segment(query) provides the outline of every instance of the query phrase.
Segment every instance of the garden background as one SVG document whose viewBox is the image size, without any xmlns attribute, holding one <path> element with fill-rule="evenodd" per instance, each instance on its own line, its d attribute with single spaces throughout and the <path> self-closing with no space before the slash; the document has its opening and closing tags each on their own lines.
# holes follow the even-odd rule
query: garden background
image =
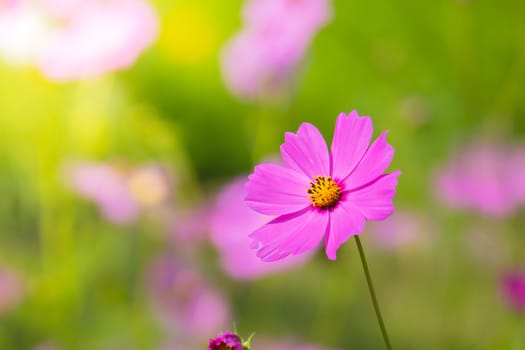
<svg viewBox="0 0 525 350">
<path fill-rule="evenodd" d="M 55 66 L 48 67 L 35 48 L 50 47 L 47 37 L 29 34 L 15 15 L 29 7 L 46 21 L 46 28 L 71 26 L 81 15 L 47 9 L 40 1 L 0 1 L 0 349 L 71 350 L 206 349 L 208 339 L 235 326 L 245 337 L 255 331 L 253 350 L 277 349 L 280 343 L 292 344 L 288 350 L 302 349 L 296 344 L 314 344 L 327 349 L 381 349 L 383 345 L 353 239 L 342 246 L 336 261 L 329 261 L 321 249 L 267 270 L 254 262 L 247 235 L 257 227 L 242 201 L 242 184 L 258 162 L 278 158 L 285 131 L 295 132 L 302 122 L 313 122 L 330 142 L 337 115 L 355 110 L 374 120 L 374 138 L 388 128 L 388 141 L 396 150 L 391 170 L 401 169 L 393 216 L 383 222 L 368 222 L 361 237 L 394 349 L 525 349 L 525 232 L 525 88 L 525 4 L 515 0 L 373 1 L 288 0 L 321 4 L 314 14 L 325 12 L 293 59 L 276 71 L 270 66 L 259 84 L 250 76 L 254 91 L 232 86 L 227 66 L 232 38 L 249 25 L 242 11 L 248 1 L 108 0 L 123 7 L 101 17 L 98 30 L 70 31 L 67 43 L 48 55 Z M 144 26 L 131 33 L 129 43 L 104 40 L 125 24 L 124 3 L 134 2 Z M 111 45 L 139 45 L 126 63 L 106 64 L 122 54 Z M 230 64 L 241 75 L 245 58 L 240 54 Z M 275 25 L 291 22 L 292 15 L 283 11 Z M 277 27 L 276 42 L 285 29 Z M 89 55 L 99 49 L 108 55 Z M 251 48 L 251 55 L 265 55 Z"/>
</svg>

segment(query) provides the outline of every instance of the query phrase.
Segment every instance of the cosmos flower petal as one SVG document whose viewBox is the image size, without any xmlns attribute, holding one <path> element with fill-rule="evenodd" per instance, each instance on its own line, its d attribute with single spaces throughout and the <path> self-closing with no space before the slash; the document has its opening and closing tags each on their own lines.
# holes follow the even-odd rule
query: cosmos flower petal
<svg viewBox="0 0 525 350">
<path fill-rule="evenodd" d="M 299 173 L 294 170 L 274 164 L 262 164 L 255 167 L 254 173 L 249 176 L 249 180 L 246 186 L 247 195 L 245 199 L 248 206 L 259 213 L 267 215 L 280 215 L 295 212 L 304 208 L 310 205 L 307 190 L 309 187 L 309 179 L 303 174 Z"/>
<path fill-rule="evenodd" d="M 253 240 L 251 247 L 258 249 L 257 256 L 264 261 L 273 261 L 281 259 L 289 255 L 293 255 L 303 253 L 315 247 L 320 242 L 326 231 L 328 226 L 329 214 L 327 211 L 319 211 L 309 207 L 297 212 L 280 216 L 253 232 L 250 236 Z"/>
<path fill-rule="evenodd" d="M 388 144 L 386 138 L 387 132 L 383 132 L 368 149 L 356 168 L 347 178 L 343 180 L 345 190 L 346 189 L 351 189 L 359 187 L 374 180 L 382 174 L 389 166 L 392 160 L 394 154 L 394 150 L 392 146 Z"/>
<path fill-rule="evenodd" d="M 209 230 L 211 241 L 217 249 L 223 269 L 230 277 L 243 280 L 252 280 L 304 264 L 312 255 L 307 253 L 289 257 L 280 261 L 269 264 L 261 261 L 256 255 L 254 250 L 249 248 L 251 240 L 247 235 L 274 218 L 270 216 L 260 214 L 248 207 L 243 200 L 246 194 L 245 187 L 246 177 L 238 177 L 224 187 L 220 192 L 212 209 Z"/>
<path fill-rule="evenodd" d="M 358 207 L 367 220 L 382 220 L 388 217 L 394 211 L 394 207 L 392 201 L 396 193 L 395 188 L 397 185 L 397 177 L 401 174 L 400 170 L 395 172 L 386 174 L 381 176 L 374 181 L 358 189 L 349 191 L 345 193 L 345 201 L 347 201 Z"/>
<path fill-rule="evenodd" d="M 284 161 L 289 167 L 305 174 L 311 179 L 315 176 L 329 174 L 329 156 L 326 143 L 322 135 L 316 127 L 309 123 L 303 123 L 296 134 L 290 133 L 285 133 L 285 142 L 281 146 L 281 153 Z"/>
<path fill-rule="evenodd" d="M 359 209 L 352 205 L 351 203 L 342 201 L 330 214 L 330 220 L 329 229 L 325 238 L 325 249 L 327 257 L 331 260 L 336 260 L 336 253 L 339 247 L 352 236 L 363 232 L 365 223 L 365 218 Z"/>
<path fill-rule="evenodd" d="M 356 111 L 353 111 L 348 115 L 341 113 L 337 119 L 331 148 L 332 166 L 332 174 L 334 178 L 343 179 L 356 167 L 365 153 L 370 143 L 373 131 L 372 123 L 370 117 L 360 117 Z"/>
</svg>

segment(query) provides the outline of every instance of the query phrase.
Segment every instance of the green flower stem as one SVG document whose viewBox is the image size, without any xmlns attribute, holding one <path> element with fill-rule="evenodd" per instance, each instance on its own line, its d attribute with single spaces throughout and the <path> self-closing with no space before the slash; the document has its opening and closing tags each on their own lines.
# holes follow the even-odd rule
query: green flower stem
<svg viewBox="0 0 525 350">
<path fill-rule="evenodd" d="M 363 248 L 360 240 L 359 235 L 354 235 L 355 240 L 358 248 L 360 257 L 370 293 L 374 307 L 376 315 L 382 334 L 387 350 L 392 350 L 388 336 L 381 313 L 377 300 L 367 263 Z"/>
</svg>

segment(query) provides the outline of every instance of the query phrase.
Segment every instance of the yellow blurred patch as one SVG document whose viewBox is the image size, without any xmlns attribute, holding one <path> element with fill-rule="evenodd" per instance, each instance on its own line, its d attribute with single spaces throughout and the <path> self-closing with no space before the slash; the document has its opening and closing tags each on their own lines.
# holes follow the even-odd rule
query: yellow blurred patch
<svg viewBox="0 0 525 350">
<path fill-rule="evenodd" d="M 218 46 L 218 38 L 216 34 L 217 28 L 212 16 L 202 7 L 191 5 L 184 5 L 177 7 L 169 14 L 164 18 L 159 45 L 164 54 L 176 63 L 183 64 L 198 64 L 203 62 L 213 56 Z"/>
<path fill-rule="evenodd" d="M 128 185 L 132 195 L 141 206 L 147 208 L 154 208 L 160 205 L 167 200 L 169 196 L 170 188 L 167 175 L 157 166 L 143 166 L 133 171 L 129 176 L 128 181 Z"/>
<path fill-rule="evenodd" d="M 86 155 L 95 155 L 103 153 L 108 148 L 110 140 L 110 120 L 109 111 L 115 106 L 112 106 L 113 100 L 118 92 L 113 80 L 108 78 L 84 82 L 77 87 L 74 99 L 66 121 L 67 125 L 68 144 L 68 148 Z"/>
</svg>

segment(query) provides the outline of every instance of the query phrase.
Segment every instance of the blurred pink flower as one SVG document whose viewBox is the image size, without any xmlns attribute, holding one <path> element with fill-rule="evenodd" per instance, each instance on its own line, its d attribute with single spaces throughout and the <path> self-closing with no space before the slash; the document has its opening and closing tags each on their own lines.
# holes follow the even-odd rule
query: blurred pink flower
<svg viewBox="0 0 525 350">
<path fill-rule="evenodd" d="M 352 236 L 363 232 L 366 220 L 384 220 L 394 212 L 393 199 L 400 171 L 384 173 L 392 161 L 395 149 L 386 142 L 386 132 L 382 133 L 371 145 L 373 129 L 370 117 L 360 117 L 355 110 L 349 114 L 341 113 L 337 119 L 330 152 L 322 135 L 316 127 L 308 123 L 303 123 L 296 134 L 285 133 L 285 142 L 281 146 L 281 154 L 286 166 L 271 164 L 263 164 L 256 166 L 246 185 L 246 202 L 248 206 L 259 213 L 278 217 L 251 233 L 252 242 L 251 247 L 258 250 L 257 256 L 266 261 L 275 261 L 291 255 L 300 254 L 314 249 L 324 237 L 326 256 L 335 261 L 338 248 Z"/>
<path fill-rule="evenodd" d="M 511 168 L 508 173 L 509 181 L 508 185 L 515 197 L 516 202 L 521 206 L 525 206 L 525 145 L 521 144 L 518 144 L 510 151 L 508 163 Z"/>
<path fill-rule="evenodd" d="M 248 0 L 245 5 L 242 12 L 244 20 L 247 26 L 260 28 L 278 26 L 283 25 L 283 16 L 290 28 L 298 28 L 295 30 L 298 35 L 305 35 L 307 39 L 322 27 L 331 19 L 332 15 L 331 0 Z"/>
<path fill-rule="evenodd" d="M 79 13 L 84 6 L 90 6 L 97 3 L 101 3 L 101 0 L 36 0 L 36 2 L 39 6 L 49 18 L 67 18 L 72 17 Z"/>
<path fill-rule="evenodd" d="M 2 268 L 0 271 L 0 315 L 1 315 L 19 303 L 23 296 L 23 286 L 22 282 L 16 274 L 12 272 Z"/>
<path fill-rule="evenodd" d="M 117 171 L 111 166 L 107 164 L 87 163 L 83 163 L 75 166 L 72 170 L 71 177 L 72 185 L 78 194 L 92 201 L 96 204 L 103 215 L 109 220 L 115 223 L 128 223 L 133 221 L 138 217 L 139 209 L 137 204 L 129 191 L 125 180 L 125 176 Z"/>
<path fill-rule="evenodd" d="M 501 282 L 501 291 L 505 301 L 508 305 L 517 311 L 525 312 L 525 272 L 511 272 L 504 275 L 504 276 Z"/>
<path fill-rule="evenodd" d="M 22 65 L 31 64 L 44 44 L 49 27 L 49 25 L 44 17 L 32 3 L 25 0 L 12 0 L 0 2 L 0 56 L 8 63 L 12 65 Z"/>
<path fill-rule="evenodd" d="M 498 144 L 480 143 L 474 143 L 458 154 L 454 156 L 446 166 L 438 172 L 436 179 L 436 194 L 443 202 L 453 208 L 460 209 L 472 209 L 484 214 L 499 216 L 509 215 L 520 205 L 524 204 L 525 193 L 523 181 L 525 174 L 525 157 L 521 154 L 523 150 L 508 148 Z"/>
<path fill-rule="evenodd" d="M 210 232 L 212 241 L 219 252 L 223 269 L 232 277 L 240 279 L 255 279 L 271 273 L 303 264 L 312 255 L 308 254 L 291 257 L 287 259 L 271 263 L 263 262 L 257 258 L 250 247 L 250 239 L 248 235 L 258 227 L 270 221 L 274 217 L 262 215 L 250 209 L 244 202 L 245 193 L 244 186 L 246 182 L 246 178 L 237 178 L 224 187 L 218 195 L 215 203 L 215 207 L 212 215 Z"/>
<path fill-rule="evenodd" d="M 175 332 L 189 338 L 195 338 L 208 339 L 210 334 L 216 334 L 218 330 L 226 328 L 231 323 L 228 305 L 221 295 L 209 287 L 204 279 L 196 270 L 177 261 L 168 255 L 158 257 L 151 265 L 147 273 L 147 284 L 148 292 L 155 314 L 159 317 L 159 321 L 171 332 Z"/>
<path fill-rule="evenodd" d="M 158 33 L 158 20 L 154 10 L 145 0 L 42 0 L 33 2 L 26 0 L 16 0 L 5 8 L 0 8 L 0 53 L 10 62 L 36 65 L 46 77 L 52 80 L 61 81 L 75 80 L 99 76 L 114 71 L 127 68 L 133 64 L 141 52 L 153 43 Z"/>
<path fill-rule="evenodd" d="M 222 73 L 228 88 L 237 96 L 248 99 L 273 97 L 272 94 L 278 94 L 284 87 L 293 75 L 297 67 L 302 60 L 316 32 L 331 19 L 331 6 L 329 0 L 252 0 L 247 2 L 243 10 L 245 27 L 232 38 L 224 47 L 221 58 Z"/>
<path fill-rule="evenodd" d="M 42 72 L 50 79 L 59 81 L 74 80 L 97 76 L 113 71 L 130 67 L 136 60 L 141 52 L 147 48 L 156 39 L 158 32 L 158 20 L 154 11 L 150 5 L 141 0 L 118 0 L 100 1 L 78 1 L 74 12 L 69 12 L 66 23 L 54 29 L 50 34 L 45 46 L 38 59 L 38 65 Z"/>
<path fill-rule="evenodd" d="M 120 224 L 131 223 L 137 219 L 142 209 L 150 209 L 159 206 L 167 200 L 170 189 L 169 179 L 162 169 L 155 165 L 147 165 L 138 167 L 130 171 L 105 163 L 91 163 L 87 162 L 68 165 L 67 172 L 68 180 L 75 191 L 81 196 L 94 202 L 105 217 L 112 222 Z"/>
<path fill-rule="evenodd" d="M 379 221 L 371 223 L 368 237 L 373 244 L 378 247 L 387 250 L 397 250 L 401 248 L 413 246 L 420 246 L 430 238 L 432 229 L 426 220 L 422 217 L 412 212 L 402 211 L 398 210 L 390 217 L 383 221 Z"/>
</svg>

